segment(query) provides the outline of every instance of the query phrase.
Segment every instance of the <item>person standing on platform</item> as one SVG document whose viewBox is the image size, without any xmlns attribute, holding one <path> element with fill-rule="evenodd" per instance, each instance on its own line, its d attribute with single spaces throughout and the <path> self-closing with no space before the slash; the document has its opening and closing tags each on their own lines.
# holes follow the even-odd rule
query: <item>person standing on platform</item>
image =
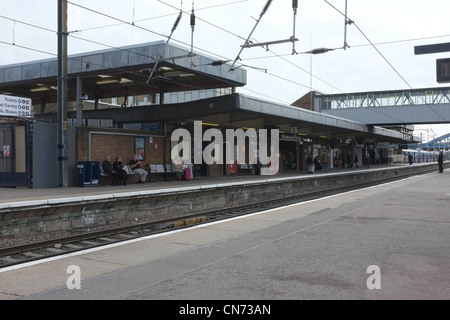
<svg viewBox="0 0 450 320">
<path fill-rule="evenodd" d="M 141 167 L 141 163 L 139 159 L 139 155 L 138 154 L 134 154 L 132 160 L 131 159 L 129 163 L 131 170 L 132 168 L 132 172 L 139 175 L 139 183 L 145 184 L 143 183 L 145 183 L 148 172 Z"/>
<path fill-rule="evenodd" d="M 318 157 L 319 156 L 316 156 L 313 161 L 314 162 L 315 170 L 319 170 L 318 171 L 322 170 L 322 165 Z"/>
<path fill-rule="evenodd" d="M 309 153 L 306 160 L 307 168 L 307 172 L 310 173 L 314 173 L 315 167 L 314 168 L 314 163 L 312 153 Z"/>
<path fill-rule="evenodd" d="M 295 169 L 294 164 L 295 159 L 293 154 L 291 150 L 289 150 L 288 155 L 288 166 L 289 170 L 293 170 Z"/>
<path fill-rule="evenodd" d="M 366 169 L 369 169 L 370 161 L 371 163 L 371 158 L 368 152 L 367 154 L 366 152 L 365 157 Z"/>
<path fill-rule="evenodd" d="M 347 167 L 349 168 L 353 168 L 353 165 L 352 156 L 351 152 L 348 152 L 347 155 Z"/>
<path fill-rule="evenodd" d="M 443 151 L 440 151 L 438 157 L 438 163 L 439 169 L 439 173 L 443 173 Z"/>
<path fill-rule="evenodd" d="M 358 156 L 356 153 L 355 156 L 354 163 L 356 168 L 359 168 L 359 163 Z"/>
<path fill-rule="evenodd" d="M 328 151 L 326 150 L 325 150 L 322 155 L 322 161 L 321 159 L 322 167 L 323 172 L 329 172 L 329 168 L 330 156 Z"/>
<path fill-rule="evenodd" d="M 341 156 L 341 168 L 344 169 L 347 167 L 346 161 L 346 157 L 344 153 L 342 153 Z"/>
</svg>

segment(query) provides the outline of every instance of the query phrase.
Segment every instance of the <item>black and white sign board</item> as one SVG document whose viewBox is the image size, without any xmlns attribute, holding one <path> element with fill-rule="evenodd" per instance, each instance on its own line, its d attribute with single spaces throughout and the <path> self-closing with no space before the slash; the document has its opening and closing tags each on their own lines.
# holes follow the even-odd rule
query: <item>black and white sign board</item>
<svg viewBox="0 0 450 320">
<path fill-rule="evenodd" d="M 27 98 L 17 97 L 5 95 L 0 95 L 0 116 L 15 117 L 19 117 L 24 118 L 22 117 L 31 118 L 31 109 L 32 103 L 31 99 Z"/>
</svg>

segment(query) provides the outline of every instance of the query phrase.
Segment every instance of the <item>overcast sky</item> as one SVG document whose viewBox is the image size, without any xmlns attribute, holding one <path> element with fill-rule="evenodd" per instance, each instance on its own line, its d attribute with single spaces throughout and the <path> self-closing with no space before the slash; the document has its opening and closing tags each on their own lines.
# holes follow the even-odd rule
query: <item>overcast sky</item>
<svg viewBox="0 0 450 320">
<path fill-rule="evenodd" d="M 236 65 L 244 65 L 248 73 L 248 84 L 237 91 L 244 94 L 289 105 L 312 89 L 328 94 L 368 91 L 414 89 L 450 86 L 436 83 L 435 59 L 450 57 L 450 52 L 426 55 L 414 55 L 414 46 L 450 42 L 450 0 L 347 0 L 348 16 L 354 23 L 347 26 L 346 41 L 348 46 L 344 51 L 345 0 L 299 0 L 294 29 L 294 14 L 291 0 L 273 0 L 264 15 L 263 10 L 270 1 L 259 0 L 70 0 L 69 5 L 69 54 L 73 54 L 162 40 L 166 41 L 181 9 L 184 13 L 169 43 L 189 48 L 193 40 L 195 52 L 209 55 L 219 59 L 235 61 L 245 41 L 250 35 L 253 43 L 271 42 L 296 37 L 299 41 L 262 47 L 244 48 Z M 0 66 L 57 57 L 57 0 L 1 0 L 0 5 Z M 192 40 L 189 14 L 194 6 L 197 20 Z M 450 124 L 432 128 L 437 136 L 450 132 Z M 317 48 L 335 49 L 324 54 L 312 55 L 304 53 Z"/>
</svg>

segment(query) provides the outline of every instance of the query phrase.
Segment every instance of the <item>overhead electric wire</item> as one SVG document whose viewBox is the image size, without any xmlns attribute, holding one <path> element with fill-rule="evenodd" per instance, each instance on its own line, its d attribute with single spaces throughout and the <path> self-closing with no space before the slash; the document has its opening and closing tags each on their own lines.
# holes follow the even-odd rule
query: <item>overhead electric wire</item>
<svg viewBox="0 0 450 320">
<path fill-rule="evenodd" d="M 142 27 L 137 25 L 133 22 L 129 22 L 119 18 L 115 17 L 112 16 L 105 13 L 100 12 L 96 10 L 88 8 L 84 6 L 68 1 L 67 2 L 72 5 L 83 9 L 108 18 L 114 20 L 116 20 L 122 23 L 122 24 L 126 24 L 128 25 L 154 34 L 160 36 L 160 34 L 147 28 Z"/>
<path fill-rule="evenodd" d="M 0 18 L 4 18 L 3 19 L 12 21 L 12 22 L 21 24 L 35 28 L 40 29 L 45 31 L 56 32 L 55 30 L 50 29 L 36 25 L 25 22 L 11 18 L 7 17 L 3 15 L 0 15 Z"/>
<path fill-rule="evenodd" d="M 283 77 L 270 73 L 266 70 L 263 72 L 273 77 L 274 77 L 284 81 L 292 83 L 296 85 L 301 86 L 305 88 L 312 89 L 311 87 Z M 77 39 L 94 43 L 118 50 L 123 50 L 123 49 L 110 46 L 94 41 L 89 40 L 75 36 L 75 35 L 71 34 L 70 36 Z M 244 65 L 244 66 L 256 69 L 256 70 L 261 71 L 261 68 L 255 68 L 251 66 Z M 301 69 L 305 72 L 309 74 L 308 72 L 304 70 L 300 67 L 290 62 L 289 63 Z M 190 87 L 192 89 L 197 89 L 199 90 L 203 88 L 198 88 L 194 86 L 188 86 L 186 87 Z M 243 90 L 247 90 L 251 92 L 256 92 L 245 88 L 243 88 Z M 162 78 L 158 78 L 163 81 L 169 81 Z M 281 100 L 272 98 L 271 96 L 271 98 L 278 101 L 282 101 Z M 318 80 L 322 81 L 326 83 L 326 82 L 320 79 Z M 54 31 L 46 29 L 48 30 L 46 31 Z M 184 83 L 183 86 L 187 86 Z M 342 91 L 336 88 L 334 88 L 340 91 Z M 327 83 L 329 85 L 333 87 L 333 86 Z M 269 96 L 265 95 L 263 95 L 267 97 Z M 290 103 L 286 102 L 284 102 L 288 104 Z M 115 17 L 110 17 L 113 18 Z"/>
<path fill-rule="evenodd" d="M 115 20 L 120 21 L 121 24 L 127 24 L 133 27 L 139 28 L 145 31 L 156 34 L 156 35 L 160 36 L 162 35 L 149 29 L 137 26 L 135 23 L 139 21 L 134 21 L 131 23 L 114 17 L 109 15 L 106 15 L 100 12 L 69 2 L 71 4 L 79 7 L 93 12 L 97 14 L 100 14 Z M 303 85 L 294 81 L 289 80 L 285 78 L 266 72 L 265 73 L 269 75 L 295 84 L 307 88 L 312 88 L 309 86 Z M 28 48 L 23 46 L 15 45 L 18 47 L 35 51 L 54 56 L 55 54 L 42 51 L 36 49 Z M 222 30 L 242 39 L 246 39 L 229 31 L 225 29 L 219 27 L 213 24 L 209 23 L 211 25 Z M 88 41 L 105 46 L 118 49 L 124 49 L 122 48 L 118 48 L 85 39 L 74 37 L 83 41 Z M 31 24 L 23 23 L 23 24 L 39 28 L 47 31 L 56 32 L 49 29 L 36 26 Z M 215 53 L 198 48 L 196 48 L 202 51 L 210 53 L 217 55 Z M 0 17 L 14 21 L 18 21 L 13 19 L 2 16 Z M 297 66 L 291 62 L 288 62 L 300 69 L 302 69 L 301 67 Z M 0 42 L 2 43 L 10 45 L 10 44 L 3 41 Z M 326 83 L 326 82 L 318 78 L 313 75 L 317 79 Z M 233 3 L 243 2 L 245 1 L 237 1 Z M 207 8 L 220 6 L 218 5 L 216 6 L 212 6 Z M 180 43 L 184 43 L 180 41 L 174 40 Z M 162 1 L 158 0 L 160 2 L 166 4 Z M 252 60 L 251 58 L 244 60 Z M 281 57 L 281 54 L 276 56 Z M 242 89 L 247 90 L 246 87 Z M 228 5 L 227 3 L 222 5 Z M 196 10 L 202 10 L 201 8 Z M 402 41 L 408 41 L 407 39 Z M 372 42 L 370 45 L 374 45 Z M 153 58 L 152 56 L 148 58 Z M 328 85 L 333 86 L 327 83 Z M 325 0 L 327 3 L 329 2 Z M 307 73 L 307 71 L 303 70 Z M 335 88 L 340 91 L 339 89 Z M 253 58 L 254 59 L 258 58 Z"/>
<path fill-rule="evenodd" d="M 46 51 L 45 51 L 38 49 L 33 48 L 20 45 L 16 43 L 10 43 L 0 40 L 0 43 L 3 44 L 11 46 L 16 47 L 27 50 L 32 51 L 39 53 L 41 53 L 47 55 L 53 56 L 57 56 L 57 54 Z"/>
<path fill-rule="evenodd" d="M 412 87 L 388 60 L 378 49 L 375 45 L 365 34 L 359 27 L 353 19 L 352 23 L 358 30 L 363 36 L 377 52 L 388 64 L 401 79 L 412 89 L 414 89 Z M 327 0 L 324 0 L 325 2 L 346 18 L 347 18 L 347 16 L 334 6 Z"/>
<path fill-rule="evenodd" d="M 126 24 L 129 25 L 134 26 L 138 23 L 158 19 L 174 16 L 176 14 L 167 14 L 165 15 L 157 16 L 155 17 L 137 20 L 134 20 L 132 23 L 115 18 L 111 16 L 106 16 L 112 19 L 120 21 L 118 22 L 120 23 L 94 27 L 71 31 L 74 32 L 80 32 L 89 31 L 118 26 Z M 206 7 L 196 8 L 196 11 L 200 11 L 218 7 L 231 5 L 242 2 L 246 2 L 250 0 L 240 0 L 242 1 L 237 1 L 229 3 L 211 6 Z M 237 37 L 241 37 L 240 36 L 231 32 L 230 31 L 217 26 L 207 21 L 200 18 L 196 17 L 196 19 L 211 25 L 225 32 L 227 32 Z M 163 1 L 159 0 L 158 1 L 172 8 L 177 9 L 176 7 Z M 92 11 L 94 13 L 99 13 L 84 7 L 83 9 Z M 182 10 L 184 14 L 190 14 L 190 12 Z M 152 32 L 158 35 L 161 35 L 156 32 Z M 243 37 L 240 38 L 244 39 Z"/>
<path fill-rule="evenodd" d="M 89 9 L 89 8 L 78 5 L 74 4 L 79 7 L 97 14 L 102 15 L 110 19 L 116 20 L 122 23 L 122 24 L 126 24 L 132 27 L 135 27 L 154 34 L 160 36 L 162 36 L 168 38 L 168 36 L 156 32 L 151 30 L 123 20 L 118 18 L 116 18 L 110 15 L 107 15 L 97 11 Z M 226 58 L 225 57 L 215 54 L 214 52 L 199 48 L 196 49 L 198 49 L 209 54 L 212 54 L 218 56 L 222 58 Z M 185 42 L 174 39 L 172 40 L 175 42 L 177 42 L 184 45 L 189 46 L 189 44 Z M 167 4 L 162 1 L 157 0 L 160 2 L 165 4 Z M 191 13 L 185 12 L 182 13 L 190 14 Z M 198 18 L 197 16 L 197 19 L 202 20 Z M 243 1 L 239 1 L 237 2 L 241 2 Z M 172 7 L 174 6 L 168 5 Z"/>
<path fill-rule="evenodd" d="M 0 43 L 7 44 L 5 45 L 10 45 L 24 49 L 41 53 L 52 56 L 57 57 L 57 54 L 55 53 L 41 50 L 19 45 L 15 43 L 9 43 L 4 41 L 0 41 Z M 36 25 L 21 21 L 13 19 L 0 15 L 0 18 L 2 18 L 16 22 L 25 25 L 42 30 L 47 32 L 56 33 L 56 31 L 48 28 L 46 28 Z M 132 52 L 132 51 L 125 50 L 122 48 L 106 45 L 106 44 L 95 41 L 82 38 L 73 35 L 69 35 L 72 37 L 76 39 L 96 44 L 111 48 L 112 49 L 125 51 Z M 152 58 L 152 57 L 138 53 L 133 52 L 134 54 L 143 56 L 144 57 Z M 70 59 L 75 60 L 76 60 L 76 58 L 70 57 Z M 124 72 L 124 70 L 116 69 L 119 71 Z M 107 66 L 97 65 L 102 67 L 106 67 Z"/>
<path fill-rule="evenodd" d="M 272 76 L 295 84 L 306 88 L 311 89 L 311 86 L 304 85 L 295 81 L 289 80 L 280 76 L 275 75 L 266 71 L 264 73 L 268 74 Z M 196 16 L 196 19 L 207 23 L 211 25 L 235 36 L 242 39 L 246 39 L 240 36 L 225 29 L 221 28 L 214 24 L 210 23 L 203 19 Z M 267 11 L 272 1 L 268 1 L 264 7 L 261 13 L 260 17 L 262 17 Z M 323 80 L 313 75 L 313 77 L 323 82 L 337 90 L 343 92 L 343 91 L 330 84 Z M 180 9 L 176 7 L 161 0 L 157 0 L 160 2 L 176 10 L 180 10 Z M 288 62 L 291 64 L 302 70 L 307 73 L 310 74 L 310 73 L 304 70 L 299 66 L 296 65 L 291 62 Z M 261 71 L 262 68 L 257 68 L 247 65 L 243 65 L 243 66 L 255 69 Z M 200 49 L 201 51 L 210 53 L 216 55 L 216 53 Z M 181 10 L 184 13 L 190 15 L 191 12 Z M 212 8 L 220 6 L 218 5 L 212 6 L 206 8 Z M 174 41 L 185 44 L 185 43 L 174 39 Z M 116 19 L 113 17 L 108 15 L 106 16 L 112 19 Z M 205 8 L 195 9 L 198 10 L 207 9 Z M 244 2 L 242 1 L 238 1 L 233 3 Z M 225 58 L 224 56 L 220 58 Z M 88 10 L 88 8 L 84 8 Z M 286 59 L 283 60 L 287 61 Z"/>
<path fill-rule="evenodd" d="M 307 86 L 302 84 L 301 84 L 297 82 L 288 80 L 285 78 L 280 77 L 273 74 L 269 74 L 272 76 L 291 82 L 306 88 L 311 88 Z M 130 24 L 131 23 L 116 18 L 109 15 L 104 15 L 107 17 L 113 19 L 115 19 L 124 23 Z M 272 1 L 268 1 L 261 14 L 262 15 L 266 12 L 271 2 Z M 158 0 L 158 1 L 171 7 L 175 9 L 180 10 L 179 9 L 171 5 L 164 2 L 165 1 Z M 215 53 L 200 49 L 201 51 L 206 52 L 213 54 L 217 56 L 217 54 Z M 179 41 L 174 39 L 174 41 L 187 45 L 186 43 Z M 232 34 L 240 38 L 245 39 L 233 33 Z M 86 10 L 90 10 L 89 8 L 83 7 L 82 8 Z M 183 13 L 190 14 L 189 12 L 183 11 Z M 205 20 L 200 19 L 197 16 L 196 18 L 203 21 Z M 246 67 L 254 68 L 255 67 L 247 66 Z M 97 13 L 94 9 L 92 12 Z M 215 7 L 216 6 L 212 6 L 208 8 Z M 131 24 L 133 26 L 137 26 L 132 24 Z M 243 1 L 239 1 L 237 2 L 241 2 Z M 144 30 L 148 30 L 146 29 L 144 28 Z M 268 74 L 270 73 L 264 72 Z"/>
<path fill-rule="evenodd" d="M 287 59 L 285 59 L 283 55 L 280 55 L 269 49 L 267 49 L 265 50 L 271 52 L 274 56 L 279 58 L 283 60 L 296 68 L 297 68 L 311 76 L 316 79 L 322 82 L 339 91 L 343 93 L 345 93 L 345 92 L 338 88 L 334 86 L 322 79 L 321 79 L 310 72 L 302 68 L 296 64 L 295 64 Z M 300 85 L 308 88 L 312 88 L 310 86 L 308 87 L 304 85 L 298 84 Z M 269 57 L 265 57 L 268 58 L 273 58 L 273 56 Z M 251 58 L 249 59 L 245 59 L 248 60 L 252 60 Z M 289 56 L 292 56 L 292 54 L 289 54 Z"/>
<path fill-rule="evenodd" d="M 416 38 L 399 40 L 395 40 L 382 42 L 374 43 L 376 45 L 384 45 L 400 43 L 407 42 L 419 41 L 433 39 L 439 38 L 450 37 L 450 34 L 448 35 L 432 36 L 428 37 Z M 368 44 L 352 45 L 352 48 L 370 46 L 372 46 L 372 44 Z"/>
<path fill-rule="evenodd" d="M 161 49 L 160 56 L 156 61 L 156 62 L 146 82 L 148 84 L 152 79 L 155 72 L 158 68 L 158 63 L 159 65 L 160 60 L 164 58 L 162 55 L 166 48 L 175 30 L 176 30 L 179 23 L 182 17 L 182 12 L 180 9 L 180 12 L 171 30 L 171 31 L 170 35 L 165 43 L 163 48 Z"/>
<path fill-rule="evenodd" d="M 311 87 L 297 82 L 292 80 L 287 79 L 280 76 L 275 75 L 271 73 L 267 72 L 267 69 L 246 65 L 241 63 L 240 65 L 244 67 L 251 68 L 277 78 L 306 88 L 311 89 Z M 205 20 L 200 18 L 196 17 L 198 19 L 217 28 L 241 39 L 248 41 L 248 37 L 247 39 L 220 27 Z M 268 1 L 262 11 L 261 16 L 266 12 L 272 1 Z M 161 0 L 158 1 L 171 7 L 176 10 L 177 8 Z M 323 82 L 340 91 L 341 91 L 325 81 L 314 76 L 314 77 Z M 293 64 L 292 62 L 288 62 L 291 64 L 302 70 L 309 74 L 309 73 L 297 65 Z M 252 60 L 251 58 L 249 59 L 240 59 L 241 61 L 246 60 Z M 274 99 L 280 102 L 282 101 L 278 99 Z M 280 56 L 274 53 L 277 57 L 281 57 Z M 184 12 L 185 14 L 189 14 L 189 12 Z M 242 90 L 246 90 L 245 86 Z M 282 60 L 289 61 L 284 59 Z M 286 102 L 284 103 L 291 104 Z"/>
<path fill-rule="evenodd" d="M 260 22 L 262 18 L 265 14 L 269 8 L 273 0 L 268 0 L 265 5 L 263 9 L 260 14 L 260 16 L 256 21 L 256 23 L 251 31 L 249 35 L 245 41 L 244 45 L 248 44 L 251 37 L 251 36 Z M 244 46 L 241 46 L 241 48 L 233 63 L 230 68 L 230 71 L 233 71 L 234 65 L 236 64 L 237 60 L 241 60 L 240 55 L 242 52 L 244 48 Z"/>
<path fill-rule="evenodd" d="M 127 24 L 131 26 L 140 28 L 146 31 L 159 35 L 158 33 L 153 31 L 149 29 L 140 27 L 135 24 L 136 21 L 130 22 L 132 23 L 117 18 L 110 15 L 105 14 L 80 5 L 75 4 L 69 1 L 70 4 L 75 5 L 81 8 L 92 12 L 98 14 L 104 15 L 104 16 L 118 21 L 122 24 Z M 116 49 L 120 49 L 120 48 L 109 46 L 108 45 L 93 41 L 71 35 L 71 37 L 82 40 L 102 45 L 108 47 Z M 294 81 L 289 81 L 288 79 L 278 76 L 273 75 L 275 74 L 270 74 L 270 75 L 301 86 L 307 88 L 311 88 L 299 83 Z M 271 4 L 272 1 L 268 1 L 265 6 L 261 13 L 261 17 L 265 14 Z M 231 34 L 244 40 L 244 37 L 237 35 L 215 25 L 210 23 L 210 24 Z M 36 26 L 30 24 L 22 23 L 29 26 L 33 26 L 47 31 L 54 32 L 53 30 Z M 320 79 L 313 75 L 314 77 L 332 87 L 342 92 L 343 91 L 339 89 L 321 79 Z M 163 1 L 159 0 L 157 1 L 176 9 L 175 7 Z M 217 7 L 224 5 L 217 5 L 199 9 L 198 10 Z M 309 73 L 293 63 L 289 62 L 291 64 L 309 74 Z M 180 15 L 179 15 L 175 24 L 177 26 L 180 19 Z M 262 69 L 246 65 L 243 66 L 249 67 L 255 69 Z M 245 1 L 237 1 L 233 3 L 243 2 Z M 198 19 L 204 22 L 206 21 L 203 19 Z M 189 14 L 187 11 L 183 13 Z M 174 29 L 172 28 L 172 34 Z M 14 19 L 6 18 L 12 20 Z M 169 35 L 169 39 L 171 38 Z M 148 57 L 151 58 L 155 57 Z M 283 60 L 287 61 L 286 59 Z"/>
<path fill-rule="evenodd" d="M 222 31 L 223 31 L 243 40 L 245 40 L 245 38 L 228 30 L 216 25 L 196 16 L 196 19 L 212 26 Z M 224 6 L 222 5 L 219 5 L 215 6 L 205 7 L 197 9 L 195 10 L 198 11 L 213 8 L 220 6 Z M 157 0 L 160 2 L 172 8 L 176 9 L 177 8 L 161 0 Z M 231 3 L 225 5 L 227 5 L 236 4 L 234 3 L 245 2 L 249 0 L 244 0 L 242 1 L 238 1 Z M 186 14 L 190 15 L 190 12 L 186 11 L 183 11 L 184 14 Z"/>
<path fill-rule="evenodd" d="M 90 61 L 92 62 L 89 63 L 95 66 L 127 74 L 132 74 L 136 76 L 142 77 L 143 79 L 140 83 L 144 85 L 144 84 L 157 89 L 159 88 L 147 83 L 144 78 L 147 79 L 147 76 L 136 72 L 131 72 L 128 70 L 117 68 L 112 68 L 108 66 L 101 64 Z M 55 57 L 57 57 L 56 53 L 42 51 L 28 47 L 22 46 L 15 44 L 8 43 L 0 40 L 0 43 L 7 45 L 12 46 L 18 47 L 22 49 L 33 51 L 41 53 Z M 173 79 L 168 80 L 161 77 L 157 78 L 161 81 L 169 81 L 184 87 L 189 88 L 192 90 L 201 90 L 205 88 L 174 81 Z M 117 50 L 128 51 L 122 48 L 115 47 L 111 46 L 101 43 L 90 40 L 79 38 L 81 40 L 90 42 L 98 44 L 112 48 Z M 68 60 L 78 61 L 82 62 L 82 58 L 73 57 L 69 57 Z M 219 77 L 214 77 L 216 76 L 208 75 L 212 79 L 219 79 Z M 151 57 L 141 54 L 142 56 L 151 58 Z M 184 69 L 180 65 L 179 69 Z M 229 85 L 232 86 L 232 84 L 230 81 Z M 78 38 L 72 35 L 71 37 Z M 176 67 L 174 70 L 178 70 Z M 138 83 L 139 81 L 134 80 Z M 51 31 L 50 29 L 46 31 Z"/>
<path fill-rule="evenodd" d="M 128 51 L 128 50 L 121 48 L 108 45 L 97 41 L 89 40 L 84 38 L 78 37 L 72 34 L 69 36 L 79 40 L 93 43 L 117 50 Z M 16 45 L 17 47 L 47 54 L 51 56 L 57 56 L 57 53 L 46 52 L 35 49 L 28 47 Z M 53 33 L 57 31 L 46 28 L 24 22 L 19 23 L 47 31 Z M 121 70 L 117 68 L 108 68 L 110 69 L 130 73 L 129 71 Z M 1 16 L 0 17 L 13 21 L 18 21 L 7 17 Z M 144 57 L 154 59 L 154 57 L 149 56 L 141 54 Z M 199 87 L 192 86 L 192 88 L 195 88 L 199 90 L 203 88 Z M 9 45 L 15 45 L 2 41 L 0 42 Z M 106 16 L 110 18 L 118 20 L 117 18 L 110 16 Z M 100 65 L 98 64 L 99 67 L 105 67 L 107 66 Z M 147 31 L 152 32 L 151 30 L 145 29 Z M 85 8 L 86 10 L 90 10 L 89 8 Z M 128 24 L 128 22 L 122 22 Z M 134 52 L 134 54 L 140 54 Z M 76 59 L 75 57 L 70 59 Z M 98 12 L 93 11 L 97 14 Z M 179 22 L 179 19 L 176 20 Z M 131 49 L 129 52 L 132 52 Z"/>
</svg>

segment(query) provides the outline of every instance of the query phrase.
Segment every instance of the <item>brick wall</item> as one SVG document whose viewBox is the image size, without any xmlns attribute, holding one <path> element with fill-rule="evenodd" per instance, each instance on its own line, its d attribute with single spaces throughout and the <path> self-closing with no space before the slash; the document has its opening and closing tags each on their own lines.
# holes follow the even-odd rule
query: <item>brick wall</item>
<svg viewBox="0 0 450 320">
<path fill-rule="evenodd" d="M 119 129 L 110 129 L 86 127 L 77 127 L 77 161 L 88 161 L 90 151 L 90 161 L 98 161 L 102 163 L 106 155 L 110 155 L 112 160 L 115 161 L 116 156 L 120 154 L 123 163 L 128 163 L 135 152 L 135 137 L 143 137 L 145 141 L 145 151 L 144 155 L 145 159 L 142 161 L 143 165 L 149 164 L 170 163 L 170 137 L 153 137 L 151 142 L 150 137 L 143 135 L 143 132 L 138 132 Z M 89 133 L 92 132 L 91 137 L 91 145 L 89 149 Z M 166 161 L 164 161 L 164 152 L 166 155 Z M 166 151 L 164 147 L 166 144 Z"/>
</svg>

